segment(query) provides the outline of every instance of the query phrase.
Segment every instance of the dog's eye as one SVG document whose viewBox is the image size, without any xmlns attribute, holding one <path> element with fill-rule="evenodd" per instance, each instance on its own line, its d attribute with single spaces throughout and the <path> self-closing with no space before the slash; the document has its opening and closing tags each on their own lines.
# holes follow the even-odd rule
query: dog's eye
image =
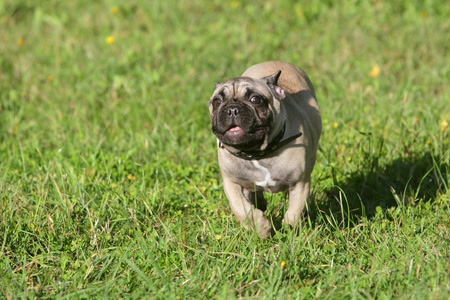
<svg viewBox="0 0 450 300">
<path fill-rule="evenodd" d="M 216 108 L 220 106 L 222 104 L 223 100 L 220 98 L 215 98 L 212 103 L 214 108 Z"/>
<path fill-rule="evenodd" d="M 250 98 L 250 102 L 253 104 L 258 105 L 256 104 L 261 104 L 262 102 L 261 98 L 257 96 L 254 96 Z"/>
</svg>

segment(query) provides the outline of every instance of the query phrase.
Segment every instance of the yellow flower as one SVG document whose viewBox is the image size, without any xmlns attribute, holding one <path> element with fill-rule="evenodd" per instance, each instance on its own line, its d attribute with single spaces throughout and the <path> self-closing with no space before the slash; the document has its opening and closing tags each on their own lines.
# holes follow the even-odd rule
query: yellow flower
<svg viewBox="0 0 450 300">
<path fill-rule="evenodd" d="M 430 144 L 431 144 L 431 142 L 428 138 L 427 143 Z"/>
<path fill-rule="evenodd" d="M 117 14 L 119 10 L 118 7 L 114 6 L 112 6 L 110 10 L 113 15 Z"/>
<path fill-rule="evenodd" d="M 380 74 L 380 66 L 377 64 L 376 63 L 368 73 L 369 76 L 373 78 L 378 78 Z"/>
<path fill-rule="evenodd" d="M 52 82 L 54 78 L 53 77 L 52 75 L 49 75 L 47 78 L 48 81 L 51 82 Z"/>
<path fill-rule="evenodd" d="M 21 46 L 22 45 L 24 44 L 25 40 L 22 38 L 18 38 L 17 43 L 17 44 Z"/>
<path fill-rule="evenodd" d="M 109 37 L 105 37 L 107 38 L 105 39 L 108 44 L 113 44 L 115 40 L 113 36 L 107 36 Z"/>
<path fill-rule="evenodd" d="M 445 131 L 446 130 L 448 126 L 448 123 L 445 117 L 440 124 L 440 127 L 441 131 Z"/>
<path fill-rule="evenodd" d="M 330 125 L 334 128 L 338 128 L 339 127 L 339 123 L 331 121 L 330 120 Z"/>
<path fill-rule="evenodd" d="M 427 16 L 427 12 L 423 11 L 421 13 L 422 18 L 426 18 Z"/>
<path fill-rule="evenodd" d="M 280 267 L 283 268 L 286 264 L 286 263 L 283 259 L 280 264 Z"/>
<path fill-rule="evenodd" d="M 220 240 L 221 239 L 221 235 L 217 234 L 215 236 L 217 240 Z"/>
</svg>

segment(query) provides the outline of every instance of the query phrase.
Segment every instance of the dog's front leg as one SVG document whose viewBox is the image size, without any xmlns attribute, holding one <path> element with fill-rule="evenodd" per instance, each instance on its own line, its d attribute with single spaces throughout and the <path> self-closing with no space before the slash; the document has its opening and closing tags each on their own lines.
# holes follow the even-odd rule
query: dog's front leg
<svg viewBox="0 0 450 300">
<path fill-rule="evenodd" d="M 257 208 L 252 204 L 251 193 L 255 193 L 244 189 L 243 187 L 229 180 L 224 178 L 223 183 L 225 193 L 229 201 L 231 209 L 238 219 L 240 221 L 243 223 L 245 228 L 254 227 L 261 238 L 265 238 L 270 235 L 270 231 L 271 225 L 268 219 L 264 215 L 263 211 Z"/>
</svg>

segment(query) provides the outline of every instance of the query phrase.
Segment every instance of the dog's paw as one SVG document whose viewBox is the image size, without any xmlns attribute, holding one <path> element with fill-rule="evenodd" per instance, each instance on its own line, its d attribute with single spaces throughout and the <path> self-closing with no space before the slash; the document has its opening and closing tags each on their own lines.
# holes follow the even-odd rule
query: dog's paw
<svg viewBox="0 0 450 300">
<path fill-rule="evenodd" d="M 261 218 L 258 220 L 259 222 L 256 227 L 258 236 L 264 239 L 269 237 L 271 233 L 271 225 L 269 220 L 265 218 L 263 219 Z"/>
<path fill-rule="evenodd" d="M 283 220 L 283 223 L 286 224 L 291 225 L 289 226 L 295 227 L 300 221 L 300 216 L 297 214 L 291 214 L 288 212 L 287 211 Z"/>
</svg>

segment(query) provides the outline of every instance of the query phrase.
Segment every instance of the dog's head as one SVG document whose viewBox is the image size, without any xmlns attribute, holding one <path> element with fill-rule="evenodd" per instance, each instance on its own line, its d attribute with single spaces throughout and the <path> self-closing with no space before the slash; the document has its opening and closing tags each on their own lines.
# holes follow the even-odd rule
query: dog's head
<svg viewBox="0 0 450 300">
<path fill-rule="evenodd" d="M 208 103 L 211 117 L 212 129 L 217 138 L 225 145 L 243 151 L 263 149 L 269 142 L 274 130 L 278 130 L 280 126 L 277 118 L 280 112 L 280 102 L 285 96 L 284 89 L 276 84 L 282 71 L 279 71 L 272 75 L 259 79 L 247 77 L 238 77 L 232 78 L 222 83 L 216 83 L 216 88 Z"/>
</svg>

